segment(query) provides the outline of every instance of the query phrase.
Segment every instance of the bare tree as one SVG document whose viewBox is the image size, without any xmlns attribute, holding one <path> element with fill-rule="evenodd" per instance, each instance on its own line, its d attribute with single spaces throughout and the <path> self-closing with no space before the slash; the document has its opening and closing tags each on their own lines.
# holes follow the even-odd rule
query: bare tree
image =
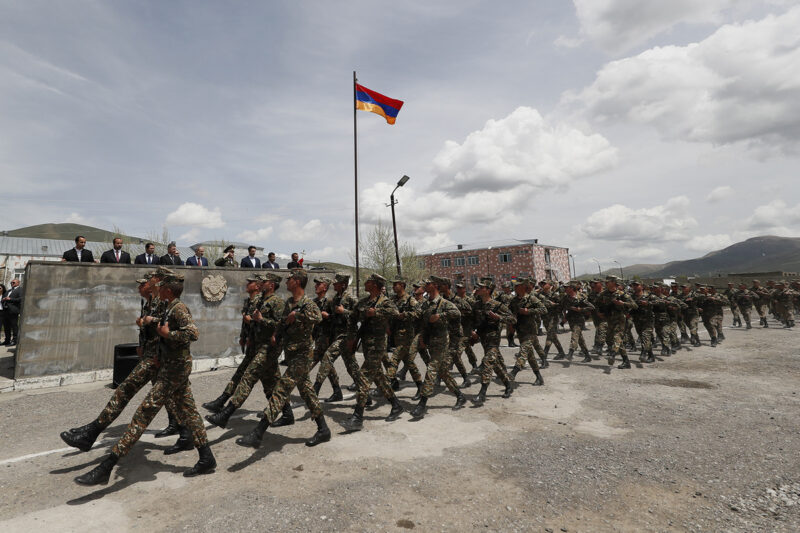
<svg viewBox="0 0 800 533">
<path fill-rule="evenodd" d="M 396 255 L 395 253 L 393 232 L 391 226 L 385 224 L 379 219 L 377 224 L 368 231 L 360 244 L 361 265 L 365 271 L 378 273 L 388 280 L 395 279 L 397 275 Z M 405 242 L 399 245 L 401 263 L 402 277 L 411 283 L 427 276 L 428 272 L 418 260 L 416 250 L 412 244 Z M 351 250 L 351 261 L 355 262 L 355 257 Z M 368 274 L 364 273 L 361 278 L 365 278 Z"/>
</svg>

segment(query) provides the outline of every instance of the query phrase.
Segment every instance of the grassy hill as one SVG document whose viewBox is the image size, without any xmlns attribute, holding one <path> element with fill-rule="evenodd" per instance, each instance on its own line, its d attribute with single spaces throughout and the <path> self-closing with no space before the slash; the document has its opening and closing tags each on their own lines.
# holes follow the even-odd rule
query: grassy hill
<svg viewBox="0 0 800 533">
<path fill-rule="evenodd" d="M 15 237 L 73 240 L 78 235 L 83 235 L 88 241 L 97 242 L 110 242 L 116 236 L 120 236 L 111 231 L 80 224 L 68 223 L 47 223 L 10 230 L 7 232 L 8 236 Z M 128 242 L 137 242 L 142 238 L 133 236 L 121 235 L 124 240 Z"/>
</svg>

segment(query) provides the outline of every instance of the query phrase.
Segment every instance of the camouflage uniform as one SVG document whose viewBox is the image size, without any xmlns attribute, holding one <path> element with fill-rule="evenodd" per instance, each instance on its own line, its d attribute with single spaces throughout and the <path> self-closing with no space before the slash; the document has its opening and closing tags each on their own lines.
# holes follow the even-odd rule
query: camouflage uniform
<svg viewBox="0 0 800 533">
<path fill-rule="evenodd" d="M 635 329 L 641 341 L 641 350 L 640 361 L 652 362 L 654 360 L 652 351 L 654 320 L 653 304 L 657 298 L 654 294 L 644 293 L 638 296 L 634 294 L 632 298 L 638 307 L 631 311 L 631 315 Z"/>
<path fill-rule="evenodd" d="M 458 395 L 458 386 L 449 371 L 451 364 L 450 355 L 453 344 L 450 335 L 455 335 L 457 339 L 460 337 L 460 313 L 456 305 L 440 295 L 432 300 L 427 300 L 422 304 L 421 315 L 424 326 L 422 332 L 422 337 L 428 349 L 430 359 L 421 393 L 421 397 L 428 398 L 433 394 L 435 384 L 440 377 L 451 392 Z M 430 323 L 431 315 L 439 315 L 439 320 L 434 323 Z M 459 328 L 454 330 L 454 323 Z M 458 340 L 456 341 L 456 350 L 458 346 Z"/>
<path fill-rule="evenodd" d="M 683 311 L 688 308 L 688 305 L 674 295 L 670 294 L 665 297 L 667 304 L 667 313 L 669 318 L 668 327 L 669 338 L 670 338 L 672 344 L 672 348 L 679 350 L 681 349 L 680 339 L 679 341 L 677 324 Z"/>
<path fill-rule="evenodd" d="M 514 297 L 514 294 L 502 290 L 497 293 L 495 299 L 506 306 L 510 308 L 510 304 Z M 515 347 L 514 339 L 515 331 L 515 326 L 510 324 L 506 324 L 506 337 L 509 347 Z M 510 286 L 512 284 L 509 282 L 504 283 L 504 287 Z"/>
<path fill-rule="evenodd" d="M 549 351 L 551 344 L 555 345 L 559 355 L 564 355 L 565 353 L 561 344 L 557 336 L 559 323 L 561 319 L 562 310 L 559 297 L 552 289 L 550 292 L 541 291 L 540 298 L 548 311 L 543 318 L 547 334 L 544 350 L 545 356 Z"/>
<path fill-rule="evenodd" d="M 465 330 L 463 328 L 461 317 L 467 314 L 471 316 L 472 312 L 472 306 L 466 299 L 453 294 L 447 299 L 456 306 L 459 312 L 459 319 L 457 324 L 450 324 L 449 354 L 448 357 L 450 361 L 449 370 L 454 364 L 464 380 L 464 384 L 468 384 L 468 374 L 461 358 L 461 354 L 466 343 Z"/>
<path fill-rule="evenodd" d="M 752 329 L 751 320 L 751 315 L 753 303 L 758 300 L 757 296 L 749 290 L 747 288 L 738 290 L 735 297 L 736 299 L 736 303 L 746 324 L 746 329 Z"/>
<path fill-rule="evenodd" d="M 608 361 L 610 365 L 613 364 L 616 354 L 619 353 L 623 357 L 623 362 L 620 368 L 630 368 L 630 364 L 627 356 L 627 352 L 623 343 L 623 337 L 626 318 L 626 314 L 637 309 L 637 307 L 632 298 L 624 291 L 619 289 L 612 291 L 606 288 L 599 296 L 597 307 L 601 317 L 607 321 L 608 326 L 606 338 L 606 343 L 609 347 Z"/>
<path fill-rule="evenodd" d="M 414 324 L 420 315 L 420 305 L 412 295 L 405 294 L 401 299 L 393 294 L 392 300 L 399 312 L 404 314 L 404 318 L 397 318 L 392 321 L 392 331 L 394 335 L 395 346 L 390 367 L 387 371 L 387 378 L 391 380 L 395 379 L 401 361 L 410 372 L 414 383 L 422 383 L 422 376 L 414 360 L 417 353 L 411 351 L 416 335 Z"/>
<path fill-rule="evenodd" d="M 571 332 L 571 336 L 569 350 L 569 359 L 578 347 L 584 355 L 588 358 L 588 350 L 583 336 L 582 331 L 585 326 L 586 315 L 594 309 L 594 305 L 579 293 L 572 297 L 565 294 L 560 303 L 560 307 L 565 310 L 566 316 Z"/>
<path fill-rule="evenodd" d="M 477 358 L 471 345 L 469 342 L 469 336 L 473 329 L 473 316 L 472 309 L 475 304 L 475 299 L 467 295 L 463 298 L 470 308 L 469 312 L 465 314 L 466 308 L 462 310 L 461 306 L 459 309 L 462 313 L 461 318 L 461 322 L 463 335 L 461 341 L 461 352 L 466 353 L 468 360 L 472 367 L 472 372 L 476 371 L 478 364 Z"/>
<path fill-rule="evenodd" d="M 690 334 L 690 343 L 694 346 L 699 346 L 700 344 L 698 332 L 699 313 L 697 303 L 698 303 L 697 294 L 691 290 L 687 293 L 682 293 L 679 297 L 687 306 L 683 311 L 683 317 Z"/>
<path fill-rule="evenodd" d="M 349 346 L 349 337 L 351 330 L 351 324 L 356 301 L 345 289 L 342 294 L 337 294 L 332 300 L 330 305 L 331 309 L 330 340 L 328 347 L 322 359 L 315 381 L 320 386 L 330 377 L 334 389 L 339 387 L 338 377 L 335 372 L 334 365 L 337 358 L 341 356 L 348 372 L 355 384 L 359 385 L 364 379 L 352 350 Z M 335 311 L 340 305 L 344 308 L 344 312 L 340 314 Z"/>
<path fill-rule="evenodd" d="M 587 297 L 588 301 L 594 306 L 594 310 L 592 312 L 592 319 L 595 330 L 593 349 L 599 355 L 601 355 L 607 332 L 607 322 L 601 315 L 597 309 L 600 293 L 590 290 Z M 597 282 L 599 280 L 593 280 L 593 282 Z"/>
<path fill-rule="evenodd" d="M 516 332 L 521 346 L 512 372 L 518 372 L 524 368 L 526 361 L 530 363 L 532 370 L 536 371 L 540 369 L 536 356 L 537 355 L 545 362 L 546 357 L 536 334 L 537 325 L 542 315 L 546 314 L 547 309 L 540 299 L 533 293 L 529 293 L 522 297 L 516 296 L 511 300 L 510 310 L 516 317 Z M 529 314 L 521 314 L 521 309 L 527 309 Z"/>
<path fill-rule="evenodd" d="M 396 307 L 389 298 L 381 294 L 374 300 L 368 295 L 359 300 L 353 312 L 353 319 L 351 323 L 351 338 L 357 339 L 355 324 L 361 323 L 359 330 L 364 354 L 364 361 L 360 369 L 364 379 L 359 385 L 357 404 L 360 408 L 367 404 L 369 389 L 369 383 L 373 382 L 388 400 L 396 398 L 388 380 L 382 369 L 382 362 L 386 352 L 386 333 L 389 321 L 397 317 L 399 313 Z M 365 316 L 369 308 L 375 308 L 375 316 L 371 317 Z"/>
<path fill-rule="evenodd" d="M 484 352 L 483 358 L 481 362 L 481 385 L 488 385 L 494 371 L 507 387 L 510 387 L 511 379 L 505 367 L 499 361 L 500 330 L 503 323 L 516 322 L 516 318 L 504 304 L 492 299 L 485 302 L 477 298 L 473 311 L 473 321 Z M 488 316 L 489 311 L 501 316 L 499 320 L 495 320 Z"/>
<path fill-rule="evenodd" d="M 760 318 L 760 323 L 764 328 L 768 327 L 767 317 L 767 313 L 770 303 L 770 292 L 765 288 L 760 286 L 756 288 L 755 284 L 751 289 L 752 292 L 758 296 L 758 301 L 754 303 Z"/>
<path fill-rule="evenodd" d="M 782 283 L 779 285 L 783 288 L 778 291 L 776 297 L 777 302 L 780 304 L 780 317 L 783 324 L 788 328 L 794 327 L 794 309 L 795 301 L 799 293 Z"/>
<path fill-rule="evenodd" d="M 207 446 L 208 442 L 204 424 L 197 410 L 191 390 L 189 378 L 192 368 L 192 360 L 190 352 L 190 343 L 198 339 L 198 331 L 192 319 L 190 310 L 176 297 L 166 306 L 164 319 L 170 328 L 169 336 L 160 341 L 159 359 L 160 367 L 154 384 L 140 405 L 123 435 L 111 450 L 112 455 L 119 457 L 126 455 L 168 399 L 174 402 L 176 409 L 175 415 L 180 425 L 189 429 L 192 435 L 192 441 L 195 447 Z"/>
<path fill-rule="evenodd" d="M 701 315 L 703 323 L 709 333 L 711 340 L 711 347 L 716 346 L 718 342 L 724 339 L 724 335 L 722 331 L 723 306 L 727 304 L 727 299 L 719 295 L 713 294 L 704 294 L 698 303 L 702 310 Z"/>
<path fill-rule="evenodd" d="M 672 349 L 677 338 L 673 339 L 669 330 L 670 319 L 668 311 L 669 301 L 662 295 L 656 295 L 656 299 L 653 299 L 652 304 L 654 315 L 654 323 L 656 335 L 662 345 L 661 355 L 671 355 Z"/>
<path fill-rule="evenodd" d="M 733 317 L 733 326 L 742 326 L 740 311 L 737 301 L 737 296 L 738 290 L 734 288 L 730 287 L 724 291 L 723 295 L 728 301 Z"/>
</svg>

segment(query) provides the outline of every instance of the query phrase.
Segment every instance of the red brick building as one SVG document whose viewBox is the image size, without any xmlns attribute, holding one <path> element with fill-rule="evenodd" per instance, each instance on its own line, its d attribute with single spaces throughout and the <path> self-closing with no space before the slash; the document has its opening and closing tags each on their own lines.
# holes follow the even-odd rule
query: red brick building
<svg viewBox="0 0 800 533">
<path fill-rule="evenodd" d="M 539 244 L 536 238 L 526 240 L 509 240 L 469 245 L 456 245 L 419 254 L 420 265 L 432 273 L 453 279 L 460 278 L 465 280 L 471 289 L 480 277 L 491 276 L 498 283 L 522 277 L 534 276 L 537 280 L 548 279 L 565 282 L 571 279 L 568 248 Z"/>
</svg>

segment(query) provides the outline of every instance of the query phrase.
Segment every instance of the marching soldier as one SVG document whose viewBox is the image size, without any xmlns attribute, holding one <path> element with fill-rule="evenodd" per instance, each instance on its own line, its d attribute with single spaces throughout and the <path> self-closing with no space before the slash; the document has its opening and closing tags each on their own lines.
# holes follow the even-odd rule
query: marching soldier
<svg viewBox="0 0 800 533">
<path fill-rule="evenodd" d="M 423 385 L 422 376 L 414 361 L 416 353 L 411 351 L 416 336 L 415 323 L 420 315 L 420 305 L 414 297 L 406 293 L 406 280 L 396 278 L 393 282 L 393 293 L 392 300 L 399 313 L 396 319 L 392 320 L 392 331 L 394 335 L 395 347 L 392 357 L 391 365 L 387 372 L 387 377 L 391 382 L 393 391 L 399 390 L 399 380 L 396 376 L 400 363 L 410 372 L 419 394 Z"/>
<path fill-rule="evenodd" d="M 608 364 L 613 365 L 617 352 L 622 356 L 622 362 L 617 368 L 627 369 L 631 367 L 623 341 L 624 328 L 627 313 L 638 308 L 630 296 L 619 288 L 619 278 L 615 276 L 607 276 L 605 289 L 598 298 L 598 308 L 601 318 L 605 319 L 608 327 L 606 337 L 606 343 L 609 347 Z"/>
<path fill-rule="evenodd" d="M 558 354 L 558 359 L 563 359 L 566 355 L 560 342 L 557 335 L 559 323 L 561 319 L 562 311 L 558 294 L 552 288 L 552 283 L 548 280 L 541 281 L 541 291 L 539 296 L 547 309 L 547 313 L 543 318 L 547 335 L 544 347 L 544 353 L 547 357 L 551 345 L 555 344 Z M 541 368 L 548 368 L 546 356 L 542 363 Z"/>
<path fill-rule="evenodd" d="M 314 348 L 312 364 L 310 370 L 322 362 L 327 351 L 331 341 L 332 323 L 334 312 L 331 306 L 331 300 L 327 298 L 327 294 L 329 287 L 333 284 L 333 280 L 327 277 L 314 278 L 316 296 L 314 302 L 320 310 L 321 314 L 323 318 L 322 322 L 315 327 L 313 332 Z M 334 391 L 339 387 L 339 382 L 338 375 L 335 368 L 331 367 L 328 378 Z M 318 396 L 323 382 L 315 381 L 314 386 L 315 392 Z"/>
<path fill-rule="evenodd" d="M 602 356 L 603 346 L 605 341 L 607 329 L 607 324 L 605 319 L 601 315 L 597 308 L 600 294 L 603 292 L 603 282 L 597 278 L 590 281 L 590 290 L 588 294 L 588 300 L 594 307 L 592 314 L 592 319 L 595 329 L 595 334 L 594 338 L 593 349 L 598 356 Z"/>
<path fill-rule="evenodd" d="M 565 294 L 561 300 L 560 307 L 565 310 L 566 316 L 571 332 L 571 339 L 567 359 L 571 361 L 573 357 L 575 350 L 579 348 L 584 356 L 583 362 L 590 362 L 591 360 L 582 332 L 585 325 L 586 316 L 595 308 L 591 303 L 579 293 L 580 287 L 580 282 L 575 281 L 565 285 Z M 553 359 L 564 359 L 560 354 Z"/>
<path fill-rule="evenodd" d="M 455 305 L 459 312 L 459 317 L 458 321 L 451 320 L 449 323 L 449 345 L 447 357 L 449 359 L 448 370 L 452 370 L 454 363 L 462 378 L 462 383 L 459 388 L 468 388 L 471 384 L 469 380 L 467 371 L 460 357 L 462 341 L 464 335 L 462 327 L 461 317 L 463 313 L 472 313 L 472 307 L 466 300 L 450 293 L 450 280 L 446 278 L 436 278 L 439 292 L 442 297 Z"/>
<path fill-rule="evenodd" d="M 472 342 L 480 340 L 484 353 L 481 365 L 481 389 L 474 401 L 477 406 L 481 406 L 485 402 L 486 394 L 493 372 L 497 374 L 505 385 L 504 398 L 510 397 L 513 392 L 512 379 L 503 365 L 499 363 L 499 356 L 500 331 L 503 323 L 516 322 L 516 319 L 505 305 L 491 298 L 492 285 L 490 281 L 481 280 L 477 285 L 477 293 L 478 299 L 473 309 L 475 329 L 472 335 Z"/>
<path fill-rule="evenodd" d="M 752 329 L 751 320 L 751 315 L 753 303 L 758 300 L 758 296 L 746 288 L 748 286 L 744 283 L 739 283 L 739 289 L 736 294 L 736 303 L 746 324 L 746 329 Z"/>
<path fill-rule="evenodd" d="M 754 279 L 752 282 L 752 286 L 751 291 L 758 296 L 758 301 L 755 306 L 760 318 L 760 323 L 764 328 L 768 328 L 767 314 L 770 304 L 770 292 L 760 285 L 760 281 Z"/>
<path fill-rule="evenodd" d="M 640 361 L 650 363 L 654 362 L 654 357 L 652 349 L 654 321 L 653 303 L 657 298 L 653 293 L 648 294 L 644 292 L 642 284 L 638 281 L 634 280 L 631 284 L 634 291 L 632 298 L 637 308 L 631 311 L 631 315 L 634 326 L 641 341 L 641 346 Z"/>
<path fill-rule="evenodd" d="M 740 312 L 737 301 L 737 293 L 738 291 L 735 287 L 733 282 L 729 282 L 726 289 L 723 294 L 728 301 L 730 306 L 733 317 L 733 327 L 742 327 L 742 322 Z"/>
<path fill-rule="evenodd" d="M 500 302 L 509 307 L 514 296 L 512 293 L 513 289 L 513 285 L 511 281 L 507 281 L 502 284 L 501 289 L 496 298 Z M 515 329 L 514 325 L 506 324 L 506 336 L 509 347 L 515 347 L 517 346 L 514 341 Z"/>
<path fill-rule="evenodd" d="M 541 386 L 544 382 L 536 358 L 537 354 L 544 360 L 544 353 L 536 335 L 536 326 L 541 316 L 547 312 L 545 305 L 531 292 L 533 284 L 529 278 L 517 278 L 515 286 L 515 296 L 512 300 L 510 310 L 516 317 L 516 329 L 520 344 L 520 351 L 511 373 L 512 379 L 516 379 L 516 375 L 524 368 L 526 360 L 529 362 L 536 378 L 534 385 Z"/>
<path fill-rule="evenodd" d="M 471 296 L 467 295 L 465 285 L 462 281 L 456 284 L 456 290 L 457 296 L 465 301 L 470 307 L 469 313 L 465 313 L 466 307 L 462 312 L 461 317 L 462 331 L 463 333 L 461 350 L 458 357 L 460 361 L 460 353 L 463 352 L 467 354 L 468 361 L 472 367 L 470 373 L 478 373 L 478 364 L 476 356 L 469 342 L 469 337 L 473 329 L 472 325 L 473 315 L 472 311 L 475 301 Z"/>
</svg>

